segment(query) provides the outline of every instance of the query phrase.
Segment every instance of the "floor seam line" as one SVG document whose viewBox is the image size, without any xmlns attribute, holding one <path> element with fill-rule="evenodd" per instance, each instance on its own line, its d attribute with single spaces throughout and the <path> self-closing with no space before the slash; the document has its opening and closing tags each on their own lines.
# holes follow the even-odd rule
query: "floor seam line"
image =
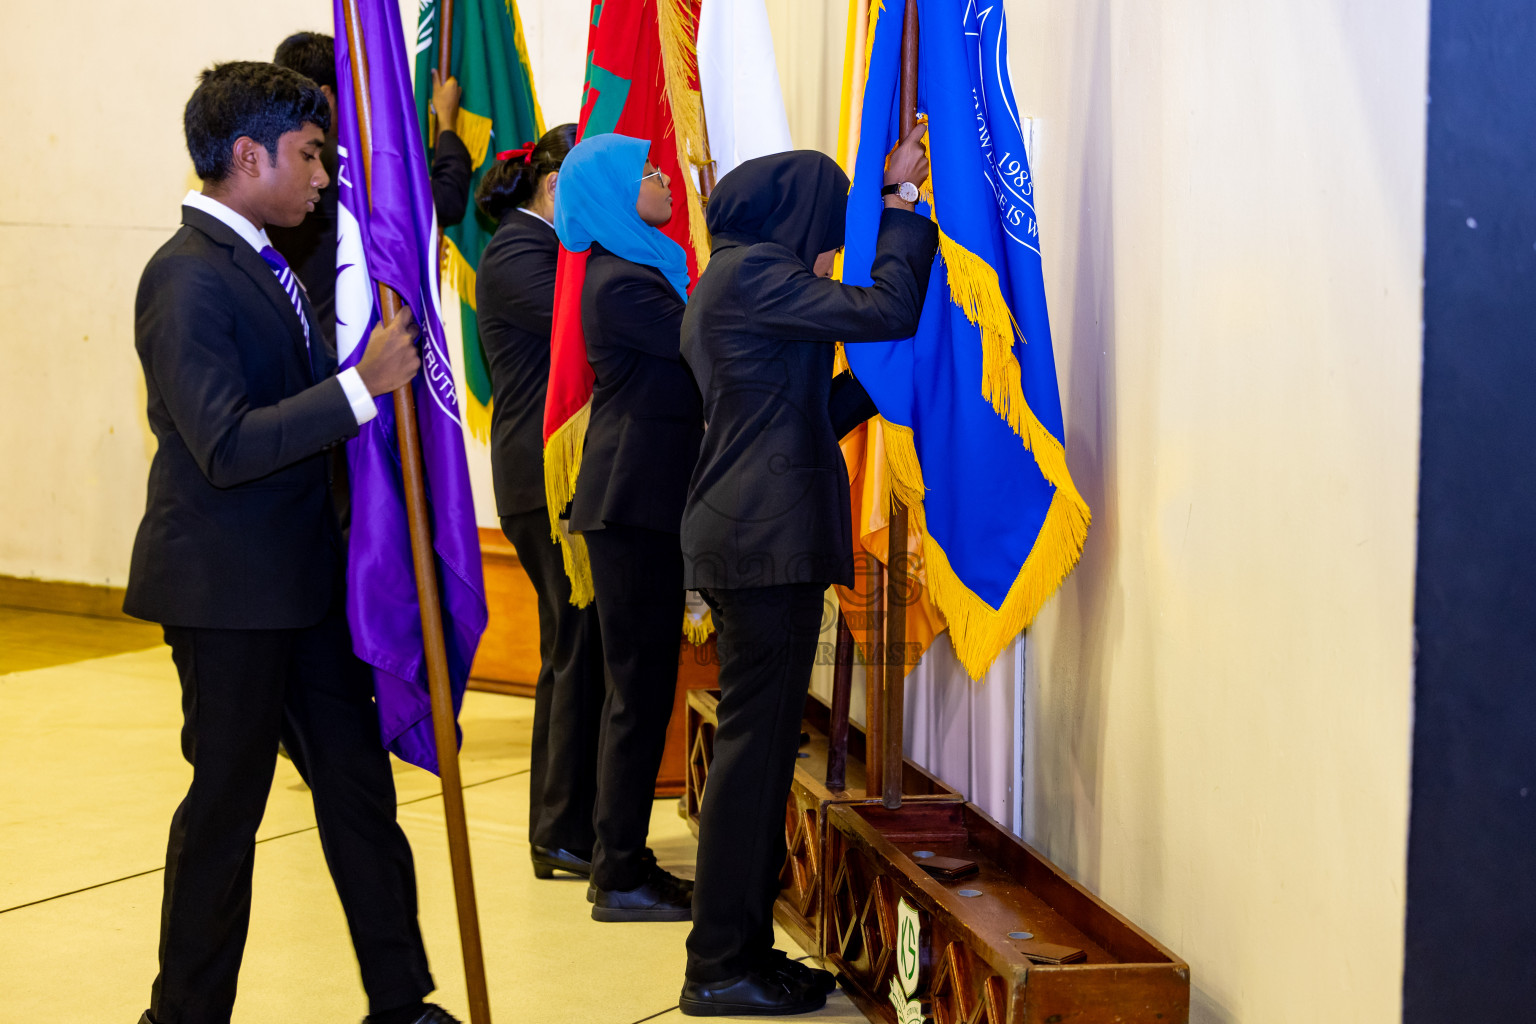
<svg viewBox="0 0 1536 1024">
<path fill-rule="evenodd" d="M 657 1012 L 633 1022 L 631 1024 L 645 1024 L 645 1022 L 651 1021 L 679 1009 L 679 1005 L 674 1005 L 663 1010 Z"/>
<path fill-rule="evenodd" d="M 162 865 L 63 893 L 53 895 L 10 907 L 0 909 L 0 915 L 91 891 L 160 872 L 166 869 Z M 254 840 L 257 845 L 318 830 L 318 825 L 311 826 Z M 509 774 L 462 785 L 461 790 L 477 787 L 527 774 L 532 769 L 523 769 Z M 444 794 L 440 791 L 434 794 L 396 803 L 397 808 L 441 798 Z M 648 1016 L 645 1020 L 654 1019 Z"/>
</svg>

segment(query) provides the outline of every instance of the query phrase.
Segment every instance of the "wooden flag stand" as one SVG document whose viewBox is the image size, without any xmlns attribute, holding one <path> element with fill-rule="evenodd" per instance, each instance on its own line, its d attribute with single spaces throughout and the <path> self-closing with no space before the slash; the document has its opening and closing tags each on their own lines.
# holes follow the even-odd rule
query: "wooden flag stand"
<svg viewBox="0 0 1536 1024">
<path fill-rule="evenodd" d="M 458 757 L 458 737 L 449 676 L 431 528 L 426 495 L 419 426 L 411 383 L 393 392 L 406 505 L 421 616 L 432 714 L 466 979 L 471 1024 L 490 1024 L 491 1020 Z M 364 175 L 372 202 L 372 122 L 368 96 L 368 67 L 355 0 L 345 0 L 346 32 L 358 105 Z M 379 293 L 382 316 L 386 322 L 398 314 L 403 304 L 398 294 L 381 283 Z M 445 35 L 440 50 L 440 68 L 446 68 L 447 54 L 451 52 L 446 32 L 451 30 L 452 0 L 444 0 Z"/>
</svg>

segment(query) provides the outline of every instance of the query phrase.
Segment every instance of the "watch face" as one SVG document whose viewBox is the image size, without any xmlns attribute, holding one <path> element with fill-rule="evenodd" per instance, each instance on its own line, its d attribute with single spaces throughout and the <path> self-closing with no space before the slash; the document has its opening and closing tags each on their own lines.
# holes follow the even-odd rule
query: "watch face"
<svg viewBox="0 0 1536 1024">
<path fill-rule="evenodd" d="M 915 203 L 919 197 L 919 190 L 912 182 L 901 182 L 899 188 L 899 195 L 902 201 Z"/>
</svg>

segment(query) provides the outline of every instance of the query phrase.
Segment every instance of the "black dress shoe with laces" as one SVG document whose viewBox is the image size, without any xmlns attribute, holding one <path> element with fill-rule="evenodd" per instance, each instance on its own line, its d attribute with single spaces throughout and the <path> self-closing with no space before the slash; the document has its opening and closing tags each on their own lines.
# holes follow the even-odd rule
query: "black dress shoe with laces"
<svg viewBox="0 0 1536 1024">
<path fill-rule="evenodd" d="M 776 972 L 790 979 L 808 992 L 813 992 L 825 996 L 836 990 L 837 986 L 835 975 L 831 972 L 815 967 L 810 964 L 792 959 L 784 952 L 776 948 L 769 951 L 764 960 L 759 966 L 764 972 Z"/>
<path fill-rule="evenodd" d="M 772 1016 L 808 1013 L 820 1009 L 826 1003 L 826 993 L 808 990 L 784 972 L 776 970 L 751 970 L 741 975 L 720 982 L 685 981 L 679 1000 L 679 1009 L 686 1016 Z"/>
<path fill-rule="evenodd" d="M 539 879 L 548 879 L 553 877 L 555 871 L 561 871 L 584 878 L 589 878 L 591 871 L 590 855 L 584 857 L 579 853 L 559 848 L 549 848 L 537 845 L 531 845 L 531 859 L 535 877 Z"/>
<path fill-rule="evenodd" d="M 630 890 L 605 890 L 594 887 L 591 891 L 593 899 L 592 919 L 603 922 L 646 921 L 691 921 L 692 887 L 658 867 L 653 867 L 643 885 Z"/>
<path fill-rule="evenodd" d="M 659 863 L 652 850 L 647 846 L 642 852 L 642 861 L 647 872 L 662 870 L 674 883 L 691 896 L 694 888 L 694 880 L 673 875 L 659 868 Z M 586 894 L 587 903 L 594 903 L 598 889 L 595 885 L 589 882 Z"/>
</svg>

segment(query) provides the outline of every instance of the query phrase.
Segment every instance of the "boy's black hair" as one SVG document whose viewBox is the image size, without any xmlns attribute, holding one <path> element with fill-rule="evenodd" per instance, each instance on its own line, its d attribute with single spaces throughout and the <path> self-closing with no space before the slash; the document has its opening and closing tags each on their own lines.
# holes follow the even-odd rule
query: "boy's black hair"
<svg viewBox="0 0 1536 1024">
<path fill-rule="evenodd" d="M 245 135 L 265 147 L 275 165 L 279 137 L 310 123 L 326 132 L 330 126 L 330 104 L 315 82 L 290 69 L 263 62 L 227 62 L 203 71 L 199 84 L 184 109 L 184 128 L 188 147 L 197 175 L 206 182 L 220 182 L 228 175 L 234 141 Z"/>
<path fill-rule="evenodd" d="M 541 180 L 549 174 L 558 171 L 566 155 L 576 143 L 577 125 L 569 123 L 550 128 L 540 139 L 529 158 L 515 157 L 496 161 L 484 174 L 477 189 L 475 199 L 480 209 L 493 220 L 499 221 L 508 211 L 525 205 L 532 199 Z"/>
<path fill-rule="evenodd" d="M 293 34 L 279 44 L 273 58 L 274 64 L 299 72 L 322 86 L 328 86 L 334 91 L 337 86 L 333 36 L 325 34 L 305 31 Z"/>
</svg>

